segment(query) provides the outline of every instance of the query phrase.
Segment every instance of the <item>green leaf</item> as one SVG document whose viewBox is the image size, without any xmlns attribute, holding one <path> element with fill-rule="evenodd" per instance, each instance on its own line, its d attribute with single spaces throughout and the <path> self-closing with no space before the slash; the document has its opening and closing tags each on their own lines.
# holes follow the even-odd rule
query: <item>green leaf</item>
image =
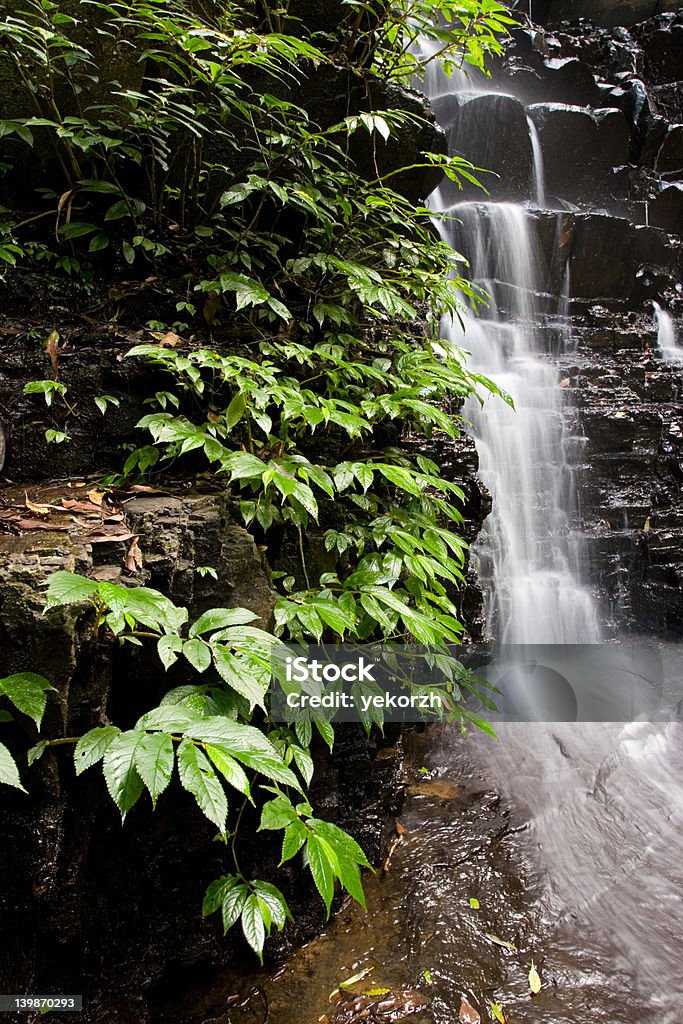
<svg viewBox="0 0 683 1024">
<path fill-rule="evenodd" d="M 170 634 L 161 637 L 157 643 L 157 651 L 160 659 L 166 669 L 172 666 L 177 660 L 179 652 L 183 650 L 183 641 L 178 635 Z"/>
<path fill-rule="evenodd" d="M 177 756 L 181 785 L 194 796 L 200 808 L 207 818 L 217 826 L 221 834 L 225 833 L 228 806 L 226 794 L 207 757 L 191 740 L 186 738 L 179 744 Z"/>
<path fill-rule="evenodd" d="M 280 795 L 265 804 L 262 809 L 261 821 L 259 826 L 259 830 L 277 830 L 285 828 L 297 820 L 297 814 L 290 800 L 285 795 Z"/>
<path fill-rule="evenodd" d="M 136 749 L 146 734 L 138 730 L 131 730 L 117 735 L 108 747 L 104 756 L 103 772 L 109 793 L 124 817 L 141 796 L 144 788 L 143 782 L 135 766 Z"/>
<path fill-rule="evenodd" d="M 112 742 L 120 733 L 120 729 L 111 725 L 94 728 L 85 734 L 79 739 L 74 751 L 74 762 L 76 775 L 80 775 L 87 769 L 97 763 L 103 758 Z"/>
<path fill-rule="evenodd" d="M 27 758 L 29 766 L 41 758 L 47 748 L 47 741 L 44 740 L 39 742 L 27 751 Z"/>
<path fill-rule="evenodd" d="M 334 879 L 338 869 L 338 863 L 333 850 L 325 840 L 315 835 L 310 835 L 306 844 L 306 855 L 315 885 L 323 899 L 329 917 L 334 890 Z"/>
<path fill-rule="evenodd" d="M 238 392 L 231 401 L 225 413 L 225 420 L 227 429 L 230 430 L 238 423 L 243 416 L 246 409 L 246 397 L 243 392 Z"/>
<path fill-rule="evenodd" d="M 230 785 L 251 799 L 250 787 L 248 779 L 242 768 L 227 749 L 220 745 L 206 743 L 205 748 L 206 752 L 212 762 Z"/>
<path fill-rule="evenodd" d="M 144 735 L 135 751 L 134 757 L 136 769 L 150 793 L 154 808 L 158 798 L 168 786 L 171 780 L 174 763 L 174 751 L 172 738 L 166 734 L 159 732 Z"/>
<path fill-rule="evenodd" d="M 280 865 L 295 856 L 307 840 L 309 833 L 304 823 L 299 819 L 288 825 L 284 833 Z"/>
<path fill-rule="evenodd" d="M 189 637 L 193 638 L 204 633 L 211 632 L 231 626 L 248 624 L 260 618 L 256 614 L 244 608 L 216 608 L 203 613 L 193 624 L 189 630 Z"/>
<path fill-rule="evenodd" d="M 205 671 L 211 664 L 211 652 L 209 646 L 203 641 L 199 639 L 192 639 L 185 642 L 182 649 L 183 655 L 196 670 L 201 673 Z"/>
<path fill-rule="evenodd" d="M 245 938 L 258 957 L 261 963 L 263 960 L 262 954 L 266 935 L 263 917 L 257 895 L 253 893 L 247 897 L 241 914 L 242 928 Z"/>
<path fill-rule="evenodd" d="M 254 880 L 250 883 L 260 902 L 263 910 L 263 903 L 269 910 L 274 924 L 280 929 L 283 927 L 287 918 L 292 919 L 290 910 L 284 896 L 277 887 L 267 882 L 259 880 Z"/>
<path fill-rule="evenodd" d="M 249 892 L 248 887 L 243 883 L 238 885 L 231 891 L 226 894 L 223 900 L 221 908 L 222 914 L 222 920 L 224 935 L 233 926 L 240 916 Z"/>
<path fill-rule="evenodd" d="M 226 895 L 238 885 L 238 878 L 233 875 L 226 875 L 212 881 L 207 888 L 203 899 L 202 908 L 202 915 L 205 917 L 217 911 L 220 907 Z"/>
<path fill-rule="evenodd" d="M 18 673 L 0 680 L 0 694 L 4 694 L 17 709 L 31 718 L 39 729 L 46 706 L 46 696 L 45 691 L 53 689 L 47 680 L 42 676 L 32 673 Z"/>
<path fill-rule="evenodd" d="M 84 602 L 90 600 L 98 589 L 97 583 L 80 575 L 65 571 L 59 571 L 49 576 L 47 592 L 47 608 L 57 606 Z"/>
<path fill-rule="evenodd" d="M 311 818 L 308 823 L 309 828 L 318 836 L 326 840 L 335 850 L 346 858 L 354 861 L 369 869 L 370 865 L 362 849 L 356 841 L 342 829 L 330 822 L 315 818 Z"/>
<path fill-rule="evenodd" d="M 285 765 L 284 761 L 270 742 L 259 729 L 219 716 L 211 716 L 197 721 L 185 728 L 185 736 L 196 739 L 202 742 L 226 747 L 231 755 L 246 765 L 275 781 L 292 787 L 300 791 L 300 784 L 293 772 Z"/>
<path fill-rule="evenodd" d="M 18 789 L 25 793 L 27 792 L 21 782 L 16 764 L 7 747 L 0 743 L 0 782 Z"/>
<path fill-rule="evenodd" d="M 246 698 L 251 705 L 257 705 L 265 710 L 265 688 L 262 682 L 263 676 L 262 672 L 257 675 L 253 673 L 250 674 L 248 661 L 238 659 L 227 648 L 217 644 L 213 649 L 213 656 L 214 664 L 222 679 L 234 690 Z"/>
</svg>

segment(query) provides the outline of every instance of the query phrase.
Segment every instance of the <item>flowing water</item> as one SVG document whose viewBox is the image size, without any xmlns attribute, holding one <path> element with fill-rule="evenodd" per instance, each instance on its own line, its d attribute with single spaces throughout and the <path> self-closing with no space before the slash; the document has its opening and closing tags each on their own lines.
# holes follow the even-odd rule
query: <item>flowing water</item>
<svg viewBox="0 0 683 1024">
<path fill-rule="evenodd" d="M 678 343 L 674 323 L 670 313 L 658 303 L 654 302 L 655 321 L 657 328 L 657 344 L 660 352 L 665 361 L 672 363 L 683 363 L 683 347 Z"/>
<path fill-rule="evenodd" d="M 679 1024 L 683 1017 L 681 969 L 683 942 L 683 725 L 676 723 L 520 722 L 499 725 L 497 741 L 481 733 L 464 740 L 447 727 L 433 727 L 410 741 L 406 782 L 409 786 L 396 848 L 387 870 L 367 880 L 368 911 L 347 905 L 324 934 L 292 957 L 279 971 L 245 977 L 228 974 L 216 979 L 210 994 L 190 995 L 187 1005 L 159 1015 L 159 1021 L 211 1020 L 219 1024 L 296 1024 L 413 1021 L 417 1024 L 451 1024 L 472 1019 L 463 996 L 485 1020 L 493 1020 L 492 1001 L 502 1004 L 508 1024 Z M 553 355 L 571 343 L 568 265 L 561 296 L 546 296 L 532 224 L 545 197 L 540 140 L 533 132 L 534 194 L 526 204 L 477 202 L 455 203 L 452 189 L 438 193 L 434 205 L 453 217 L 440 230 L 471 263 L 471 275 L 492 296 L 488 309 L 446 337 L 472 351 L 472 363 L 513 395 L 516 411 L 497 398 L 466 406 L 479 453 L 480 476 L 492 494 L 493 508 L 476 546 L 490 634 L 510 644 L 592 644 L 600 639 L 598 612 L 582 577 L 584 562 L 573 476 L 566 400 Z M 683 673 L 683 648 L 659 644 L 655 659 L 667 661 L 668 678 L 678 681 Z M 676 349 L 669 314 L 656 306 L 660 347 L 666 358 Z M 527 977 L 533 959 L 542 979 L 542 991 L 532 998 Z M 434 71 L 428 83 L 433 93 L 444 94 L 448 83 Z M 466 93 L 468 84 L 459 78 L 452 89 Z M 339 991 L 339 983 L 357 974 L 358 979 Z"/>
</svg>

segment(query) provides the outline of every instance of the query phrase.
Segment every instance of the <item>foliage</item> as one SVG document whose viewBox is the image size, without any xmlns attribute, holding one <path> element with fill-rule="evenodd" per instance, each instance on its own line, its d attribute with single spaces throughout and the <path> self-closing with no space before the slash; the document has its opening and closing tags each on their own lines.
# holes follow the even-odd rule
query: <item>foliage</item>
<svg viewBox="0 0 683 1024">
<path fill-rule="evenodd" d="M 42 739 L 29 756 L 35 761 L 47 747 L 74 741 L 77 774 L 100 763 L 109 792 L 124 818 L 147 790 L 155 807 L 175 772 L 231 851 L 233 865 L 207 889 L 203 913 L 221 912 L 225 931 L 240 920 L 246 940 L 260 956 L 266 935 L 290 916 L 283 894 L 271 883 L 249 878 L 240 870 L 237 839 L 244 806 L 259 799 L 262 829 L 283 831 L 282 863 L 301 853 L 329 913 L 336 881 L 362 903 L 361 869 L 368 861 L 350 836 L 316 817 L 306 795 L 313 771 L 311 722 L 274 723 L 266 693 L 286 641 L 418 641 L 447 678 L 452 719 L 484 725 L 460 703 L 464 690 L 477 691 L 450 652 L 463 633 L 457 610 L 467 547 L 460 535 L 462 491 L 424 451 L 458 435 L 461 401 L 478 391 L 502 394 L 493 383 L 468 369 L 464 351 L 438 348 L 442 316 L 458 317 L 462 302 L 482 302 L 482 295 L 460 275 L 464 260 L 435 235 L 427 208 L 402 195 L 398 168 L 381 169 L 385 148 L 420 120 L 400 109 L 364 110 L 322 127 L 294 99 L 307 74 L 342 60 L 353 74 L 405 81 L 439 58 L 448 71 L 463 61 L 480 67 L 511 21 L 494 1 L 404 0 L 389 4 L 348 0 L 335 38 L 305 39 L 285 6 L 265 10 L 263 25 L 239 5 L 220 5 L 214 18 L 194 14 L 179 0 L 121 0 L 80 4 L 102 50 L 88 49 L 81 25 L 52 0 L 27 0 L 27 11 L 0 21 L 0 39 L 35 108 L 28 116 L 0 121 L 0 133 L 14 146 L 51 146 L 50 187 L 41 189 L 40 206 L 20 214 L 0 209 L 0 258 L 15 274 L 36 267 L 73 279 L 86 294 L 105 282 L 119 320 L 131 289 L 154 286 L 170 314 L 148 324 L 156 344 L 138 345 L 128 354 L 164 368 L 169 385 L 147 399 L 151 411 L 138 424 L 151 440 L 131 452 L 122 474 L 133 479 L 179 467 L 198 456 L 229 486 L 246 525 L 266 541 L 278 530 L 299 545 L 300 573 L 279 577 L 274 636 L 257 627 L 246 609 L 211 609 L 190 625 L 187 612 L 156 591 L 57 573 L 49 580 L 48 607 L 84 603 L 91 608 L 94 635 L 133 645 L 154 642 L 165 669 L 182 666 L 191 681 L 175 687 L 127 731 L 106 723 L 77 738 Z M 439 169 L 457 183 L 475 180 L 476 169 L 459 159 L 426 153 L 410 171 Z M 336 569 L 324 573 L 309 564 L 306 537 L 317 523 Z M 54 380 L 29 382 L 25 393 L 68 404 L 53 355 Z M 98 63 L 104 50 L 125 81 L 107 79 Z M 22 789 L 15 763 L 4 765 L 2 780 Z M 313 720 L 330 745 L 335 735 L 325 718 Z M 103 415 L 116 399 L 104 394 L 95 400 Z M 422 57 L 414 49 L 418 36 L 434 46 Z M 48 441 L 66 441 L 66 431 L 48 430 Z"/>
</svg>

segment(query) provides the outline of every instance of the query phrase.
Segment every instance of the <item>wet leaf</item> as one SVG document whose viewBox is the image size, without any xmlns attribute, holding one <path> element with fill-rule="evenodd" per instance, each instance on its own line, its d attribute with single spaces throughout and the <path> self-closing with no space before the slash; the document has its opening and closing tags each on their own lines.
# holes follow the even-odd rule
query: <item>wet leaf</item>
<svg viewBox="0 0 683 1024">
<path fill-rule="evenodd" d="M 499 1024 L 507 1024 L 502 1005 L 492 1000 L 489 1000 L 489 1006 L 491 1013 L 495 1020 L 499 1022 Z"/>
<path fill-rule="evenodd" d="M 87 492 L 87 496 L 90 501 L 97 506 L 101 506 L 104 497 L 104 493 L 94 489 Z"/>
<path fill-rule="evenodd" d="M 49 514 L 50 508 L 55 507 L 49 505 L 34 503 L 28 497 L 27 492 L 25 492 L 25 507 L 30 511 L 36 514 L 41 515 Z"/>
<path fill-rule="evenodd" d="M 532 959 L 528 977 L 529 986 L 533 994 L 537 994 L 541 991 L 542 983 L 538 972 Z"/>
<path fill-rule="evenodd" d="M 463 996 L 461 1002 L 459 1013 L 459 1021 L 463 1024 L 480 1024 L 481 1018 L 479 1014 L 471 1005 L 467 999 Z"/>
<path fill-rule="evenodd" d="M 367 967 L 339 983 L 338 989 L 343 990 L 351 988 L 368 975 L 375 968 L 371 967 Z M 365 994 L 371 994 L 370 992 Z"/>
<path fill-rule="evenodd" d="M 486 938 L 490 941 L 499 946 L 510 950 L 514 952 L 518 952 L 518 948 L 512 943 L 502 939 L 496 935 L 491 933 L 486 933 Z"/>
</svg>

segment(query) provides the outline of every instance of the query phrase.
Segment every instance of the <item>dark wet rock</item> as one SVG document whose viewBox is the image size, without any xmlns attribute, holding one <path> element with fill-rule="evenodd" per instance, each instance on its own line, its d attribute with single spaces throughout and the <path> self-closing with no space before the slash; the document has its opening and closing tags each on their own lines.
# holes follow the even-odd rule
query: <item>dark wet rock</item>
<svg viewBox="0 0 683 1024">
<path fill-rule="evenodd" d="M 538 19 L 556 25 L 562 22 L 573 22 L 583 18 L 589 19 L 597 25 L 608 27 L 625 25 L 629 26 L 648 18 L 660 11 L 675 11 L 679 5 L 678 0 L 664 0 L 658 3 L 651 0 L 546 0 L 540 6 L 540 14 L 534 5 L 534 16 Z"/>
<path fill-rule="evenodd" d="M 668 232 L 683 233 L 683 183 L 673 183 L 659 188 L 649 206 L 649 221 L 653 226 L 661 228 Z"/>
<path fill-rule="evenodd" d="M 590 111 L 581 107 L 552 103 L 536 103 L 529 106 L 528 112 L 539 134 L 543 156 L 547 193 L 577 202 L 595 201 L 605 194 L 607 179 L 613 167 L 627 163 L 629 156 L 629 136 L 627 124 L 622 111 L 612 108 Z"/>
<path fill-rule="evenodd" d="M 645 58 L 645 70 L 649 78 L 660 83 L 680 82 L 683 78 L 683 18 L 679 15 L 666 15 L 641 25 L 633 32 L 643 51 Z"/>
<path fill-rule="evenodd" d="M 669 127 L 658 152 L 655 167 L 658 172 L 665 175 L 673 175 L 683 179 L 683 124 L 677 124 Z"/>
<path fill-rule="evenodd" d="M 529 194 L 532 175 L 532 151 L 525 111 L 520 101 L 508 95 L 492 94 L 470 94 L 466 93 L 435 100 L 433 105 L 438 119 L 448 130 L 449 151 L 463 156 L 476 166 L 492 172 L 480 175 L 481 180 L 494 199 L 521 199 Z M 462 191 L 445 182 L 443 189 L 453 203 L 469 198 L 482 198 L 482 191 L 467 187 Z M 481 130 L 485 123 L 486 131 Z"/>
</svg>

